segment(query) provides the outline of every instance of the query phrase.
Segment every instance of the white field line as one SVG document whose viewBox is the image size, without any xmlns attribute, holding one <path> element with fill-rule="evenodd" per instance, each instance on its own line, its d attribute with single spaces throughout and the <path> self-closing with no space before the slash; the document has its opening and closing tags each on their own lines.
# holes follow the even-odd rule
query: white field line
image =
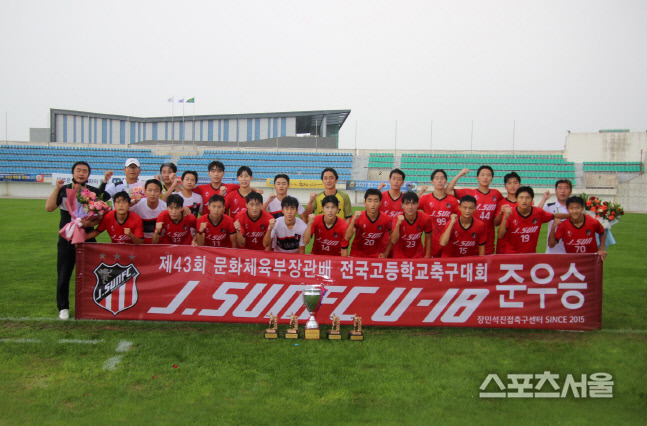
<svg viewBox="0 0 647 426">
<path fill-rule="evenodd" d="M 40 343 L 40 340 L 36 339 L 16 339 L 7 338 L 3 339 L 0 339 L 0 342 L 7 343 Z"/>
<path fill-rule="evenodd" d="M 116 370 L 118 366 L 122 359 L 122 355 L 118 355 L 108 359 L 104 364 L 103 369 L 107 371 L 112 371 Z M 132 342 L 123 340 L 121 340 L 118 345 L 115 351 L 118 353 L 124 353 L 129 351 L 132 346 Z"/>
<path fill-rule="evenodd" d="M 104 342 L 104 340 L 90 340 L 70 339 L 61 339 L 57 341 L 59 342 L 57 343 L 67 344 L 65 343 L 78 344 L 96 344 Z"/>
</svg>

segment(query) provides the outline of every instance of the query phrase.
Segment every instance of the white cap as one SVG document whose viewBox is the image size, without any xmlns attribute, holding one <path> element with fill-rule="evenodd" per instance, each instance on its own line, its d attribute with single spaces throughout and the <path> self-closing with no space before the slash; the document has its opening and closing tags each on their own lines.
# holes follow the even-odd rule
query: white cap
<svg viewBox="0 0 647 426">
<path fill-rule="evenodd" d="M 130 158 L 125 161 L 125 167 L 129 167 L 128 166 L 133 164 L 137 166 L 138 167 L 140 167 L 140 164 L 138 160 L 134 158 Z"/>
</svg>

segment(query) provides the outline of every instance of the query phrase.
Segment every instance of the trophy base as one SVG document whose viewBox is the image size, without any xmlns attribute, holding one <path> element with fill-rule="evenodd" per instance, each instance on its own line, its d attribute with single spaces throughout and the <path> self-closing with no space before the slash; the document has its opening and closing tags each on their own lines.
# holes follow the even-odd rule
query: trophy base
<svg viewBox="0 0 647 426">
<path fill-rule="evenodd" d="M 332 330 L 328 330 L 327 333 L 327 338 L 330 340 L 341 340 L 342 338 L 340 331 Z"/>
<path fill-rule="evenodd" d="M 362 332 L 352 331 L 350 331 L 349 334 L 349 340 L 359 341 L 363 341 L 364 339 Z"/>
<path fill-rule="evenodd" d="M 320 340 L 320 329 L 316 328 L 318 329 L 305 329 L 304 338 L 307 340 Z"/>
<path fill-rule="evenodd" d="M 279 337 L 278 332 L 277 330 L 273 329 L 266 329 L 264 336 L 267 339 L 276 339 Z"/>
<path fill-rule="evenodd" d="M 288 329 L 284 337 L 288 339 L 297 339 L 299 338 L 299 334 L 298 330 L 296 330 Z"/>
</svg>

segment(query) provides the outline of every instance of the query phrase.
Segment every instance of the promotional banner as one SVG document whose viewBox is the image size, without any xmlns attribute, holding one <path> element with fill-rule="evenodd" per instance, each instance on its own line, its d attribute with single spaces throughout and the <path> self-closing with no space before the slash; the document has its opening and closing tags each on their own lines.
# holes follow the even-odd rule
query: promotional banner
<svg viewBox="0 0 647 426">
<path fill-rule="evenodd" d="M 0 173 L 0 181 L 19 182 L 44 182 L 44 174 L 15 173 Z"/>
<path fill-rule="evenodd" d="M 349 258 L 307 255 L 293 255 L 245 250 L 166 245 L 130 245 L 83 243 L 77 247 L 76 319 L 161 320 L 266 323 L 270 312 L 279 317 L 279 323 L 287 323 L 291 314 L 297 314 L 302 323 L 309 317 L 301 295 L 304 284 L 324 284 L 326 289 L 316 318 L 320 324 L 331 324 L 330 315 L 336 314 L 343 324 L 351 324 L 354 315 L 361 316 L 363 325 L 481 327 L 586 330 L 601 329 L 602 281 L 602 263 L 598 254 L 554 255 L 503 255 L 449 259 L 419 259 L 405 260 Z"/>
<path fill-rule="evenodd" d="M 305 189 L 323 189 L 324 187 L 322 180 L 300 179 L 290 179 L 290 187 L 294 189 L 296 188 Z M 273 187 L 274 183 L 274 178 L 266 178 L 266 187 Z"/>
<path fill-rule="evenodd" d="M 388 180 L 382 181 L 373 181 L 354 180 L 346 182 L 346 190 L 365 190 L 371 188 L 375 188 L 377 189 L 380 183 L 384 183 L 386 185 L 381 189 L 384 191 L 390 189 L 390 184 Z M 417 183 L 415 182 L 405 181 L 401 188 L 401 190 L 404 192 L 417 190 Z"/>
</svg>

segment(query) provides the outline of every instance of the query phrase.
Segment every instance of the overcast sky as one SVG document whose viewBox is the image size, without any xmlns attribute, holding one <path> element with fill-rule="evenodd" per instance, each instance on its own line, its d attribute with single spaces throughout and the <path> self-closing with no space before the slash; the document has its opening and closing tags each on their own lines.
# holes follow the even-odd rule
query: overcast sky
<svg viewBox="0 0 647 426">
<path fill-rule="evenodd" d="M 609 128 L 626 128 L 636 131 L 647 131 L 647 1 L 498 1 L 330 1 L 50 1 L 2 0 L 0 7 L 0 138 L 4 141 L 6 128 L 9 140 L 29 140 L 29 127 L 49 127 L 49 108 L 57 108 L 146 117 L 171 115 L 168 97 L 195 97 L 196 114 L 247 113 L 348 108 L 352 111 L 340 133 L 340 148 L 392 148 L 405 149 L 472 149 L 512 149 L 514 132 L 515 149 L 562 149 L 567 131 L 586 132 Z M 194 111 L 187 105 L 187 116 Z"/>
</svg>

